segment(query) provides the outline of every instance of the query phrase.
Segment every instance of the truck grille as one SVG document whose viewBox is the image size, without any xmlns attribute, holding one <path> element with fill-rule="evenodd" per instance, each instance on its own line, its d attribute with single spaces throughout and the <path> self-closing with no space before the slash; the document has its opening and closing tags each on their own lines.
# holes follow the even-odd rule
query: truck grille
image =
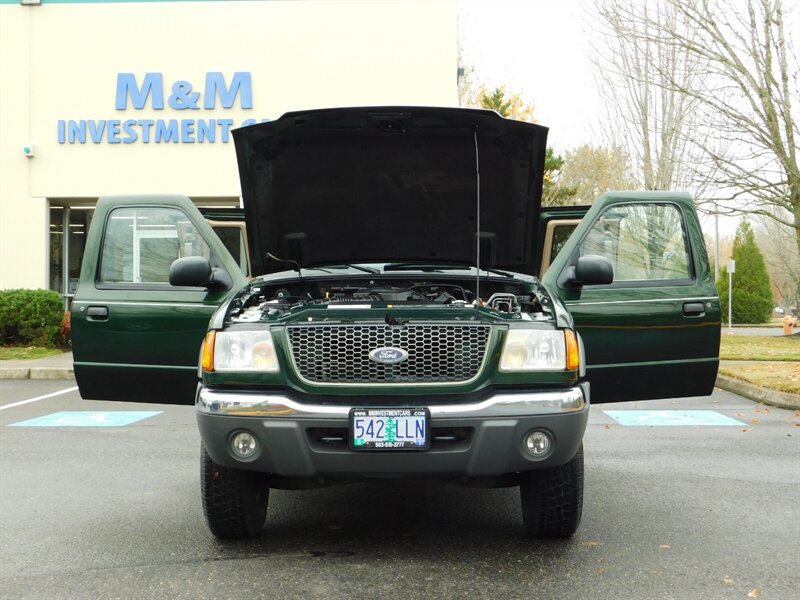
<svg viewBox="0 0 800 600">
<path fill-rule="evenodd" d="M 287 327 L 292 355 L 299 375 L 308 381 L 326 383 L 427 383 L 468 381 L 477 375 L 483 362 L 491 330 L 491 326 L 468 324 L 429 324 L 392 326 L 380 324 L 364 325 L 301 325 Z M 370 359 L 370 352 L 383 347 L 399 348 L 408 353 L 407 359 L 397 364 L 380 364 Z"/>
</svg>

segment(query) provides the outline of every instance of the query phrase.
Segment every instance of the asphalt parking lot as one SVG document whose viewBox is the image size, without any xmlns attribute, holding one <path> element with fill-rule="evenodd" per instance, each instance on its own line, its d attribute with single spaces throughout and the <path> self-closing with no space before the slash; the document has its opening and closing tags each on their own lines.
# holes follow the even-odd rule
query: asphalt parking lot
<svg viewBox="0 0 800 600">
<path fill-rule="evenodd" d="M 254 541 L 223 544 L 215 540 L 205 527 L 199 500 L 199 440 L 192 408 L 81 401 L 71 381 L 0 381 L 0 598 L 334 598 L 361 597 L 456 598 L 795 598 L 800 586 L 800 419 L 793 411 L 765 407 L 720 390 L 711 397 L 593 406 L 586 438 L 586 490 L 583 523 L 569 541 L 536 541 L 527 537 L 522 526 L 516 489 L 486 490 L 464 489 L 434 482 L 407 482 L 345 486 L 312 491 L 272 491 L 266 529 Z M 120 411 L 157 412 L 123 426 Z M 628 427 L 605 410 L 649 410 L 657 413 L 627 413 Z M 27 425 L 16 425 L 42 416 L 51 420 Z M 60 414 L 72 411 L 89 411 L 88 415 Z M 664 425 L 671 417 L 679 425 Z"/>
</svg>

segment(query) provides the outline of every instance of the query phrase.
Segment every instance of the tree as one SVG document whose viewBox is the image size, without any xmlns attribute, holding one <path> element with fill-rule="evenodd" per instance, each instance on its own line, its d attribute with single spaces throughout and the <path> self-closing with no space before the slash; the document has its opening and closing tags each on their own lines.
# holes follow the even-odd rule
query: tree
<svg viewBox="0 0 800 600">
<path fill-rule="evenodd" d="M 614 147 L 594 146 L 586 144 L 566 153 L 558 182 L 564 187 L 575 190 L 574 200 L 581 204 L 590 204 L 601 194 L 608 191 L 630 189 L 634 186 L 629 175 L 628 158 L 620 146 Z"/>
<path fill-rule="evenodd" d="M 511 93 L 507 93 L 505 86 L 499 86 L 490 91 L 485 85 L 481 85 L 478 90 L 478 104 L 482 108 L 494 110 L 503 117 L 523 121 L 534 123 L 537 121 L 534 117 L 534 107 L 533 103 L 526 103 L 519 92 Z"/>
<path fill-rule="evenodd" d="M 765 261 L 775 295 L 776 302 L 786 308 L 800 305 L 800 253 L 793 242 L 793 233 L 791 229 L 783 225 L 776 220 L 760 217 L 756 222 L 756 240 L 764 250 Z"/>
<path fill-rule="evenodd" d="M 734 323 L 764 323 L 769 321 L 773 306 L 773 298 L 769 278 L 763 256 L 756 243 L 754 233 L 748 221 L 744 218 L 737 231 L 733 246 L 732 257 L 735 262 L 735 270 L 733 274 L 732 287 L 733 300 L 732 305 L 732 318 Z M 721 270 L 717 285 L 723 310 L 723 319 L 727 319 L 728 303 L 728 269 L 726 264 Z"/>
<path fill-rule="evenodd" d="M 691 167 L 693 178 L 714 189 L 716 210 L 729 214 L 758 214 L 792 228 L 796 245 L 800 251 L 800 167 L 798 163 L 798 144 L 800 140 L 800 70 L 795 37 L 786 33 L 800 29 L 800 10 L 786 16 L 782 0 L 738 0 L 733 5 L 727 0 L 656 0 L 648 4 L 635 4 L 628 13 L 634 26 L 627 28 L 632 43 L 653 48 L 660 58 L 642 72 L 625 68 L 632 80 L 639 79 L 655 85 L 689 107 L 694 115 L 692 127 L 683 129 L 682 137 L 689 139 L 698 159 L 685 163 Z M 677 57 L 683 67 L 675 70 L 665 57 Z"/>
<path fill-rule="evenodd" d="M 672 26 L 677 17 L 675 9 L 667 2 L 650 3 L 625 0 L 606 0 L 590 6 L 596 13 L 592 18 L 597 41 L 593 48 L 592 56 L 598 75 L 603 103 L 609 113 L 601 126 L 610 146 L 620 148 L 631 162 L 630 174 L 636 187 L 648 190 L 664 190 L 687 189 L 689 185 L 690 148 L 687 133 L 693 126 L 693 108 L 697 101 L 673 89 L 671 82 L 676 81 L 685 87 L 692 86 L 694 77 L 693 60 L 660 43 L 659 31 Z"/>
</svg>

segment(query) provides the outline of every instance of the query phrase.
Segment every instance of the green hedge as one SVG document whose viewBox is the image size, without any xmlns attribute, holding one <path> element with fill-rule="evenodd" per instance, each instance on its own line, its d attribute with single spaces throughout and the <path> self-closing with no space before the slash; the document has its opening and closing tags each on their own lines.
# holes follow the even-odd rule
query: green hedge
<svg viewBox="0 0 800 600">
<path fill-rule="evenodd" d="M 65 340 L 62 336 L 62 322 L 65 316 L 63 299 L 58 293 L 48 290 L 37 290 L 18 289 L 0 291 L 0 343 L 7 345 L 30 345 L 50 347 L 63 344 Z"/>
</svg>

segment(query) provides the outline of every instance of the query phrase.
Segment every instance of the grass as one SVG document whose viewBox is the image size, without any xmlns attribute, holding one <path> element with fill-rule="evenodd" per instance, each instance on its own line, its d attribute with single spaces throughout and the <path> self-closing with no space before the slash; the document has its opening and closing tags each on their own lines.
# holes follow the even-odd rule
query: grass
<svg viewBox="0 0 800 600">
<path fill-rule="evenodd" d="M 28 347 L 16 346 L 0 346 L 0 360 L 9 360 L 32 359 L 61 354 L 62 350 L 54 348 Z"/>
<path fill-rule="evenodd" d="M 782 316 L 781 318 L 771 318 L 771 320 L 766 323 L 756 324 L 744 324 L 734 323 L 733 328 L 741 327 L 744 328 L 754 328 L 752 327 L 763 328 L 761 327 L 776 328 L 783 326 Z M 722 326 L 726 329 L 728 327 L 727 322 L 727 315 L 722 315 L 725 320 Z"/>
<path fill-rule="evenodd" d="M 800 361 L 792 362 L 779 362 L 761 361 L 763 362 L 743 363 L 721 365 L 719 370 L 721 374 L 736 378 L 763 387 L 800 395 Z"/>
<path fill-rule="evenodd" d="M 723 333 L 721 337 L 720 358 L 724 360 L 790 361 L 800 361 L 800 336 L 772 337 L 739 335 Z"/>
</svg>

